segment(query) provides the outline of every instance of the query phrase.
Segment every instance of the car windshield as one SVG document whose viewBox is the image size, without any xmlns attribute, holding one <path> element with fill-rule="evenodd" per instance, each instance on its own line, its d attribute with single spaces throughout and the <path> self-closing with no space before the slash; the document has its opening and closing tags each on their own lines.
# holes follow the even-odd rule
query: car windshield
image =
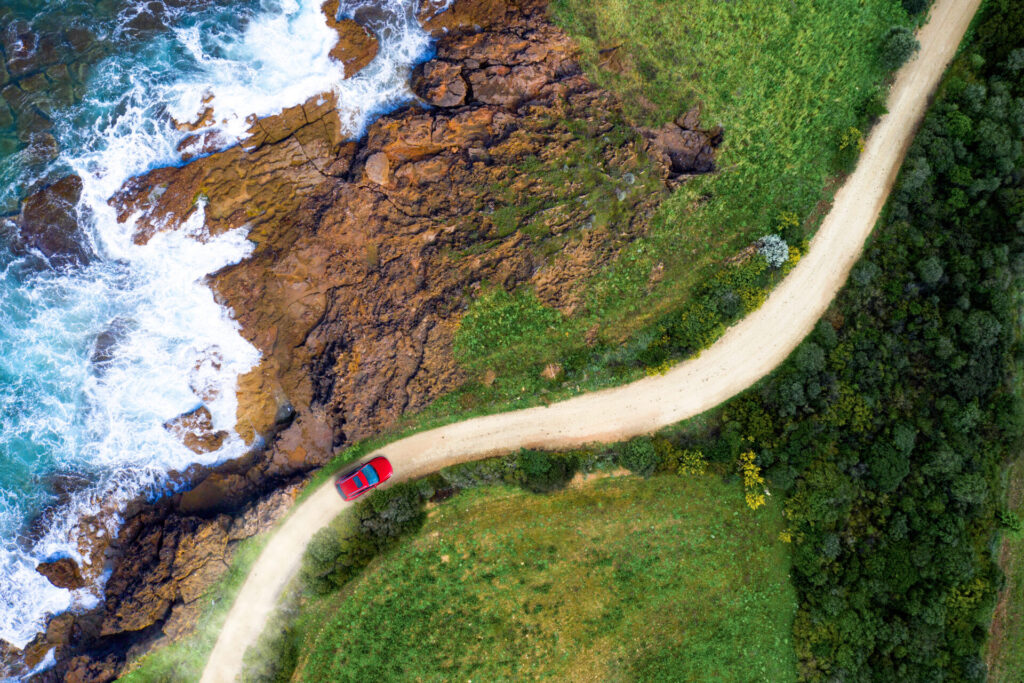
<svg viewBox="0 0 1024 683">
<path fill-rule="evenodd" d="M 372 486 L 379 483 L 379 476 L 373 467 L 368 464 L 360 472 L 365 478 L 368 486 Z"/>
</svg>

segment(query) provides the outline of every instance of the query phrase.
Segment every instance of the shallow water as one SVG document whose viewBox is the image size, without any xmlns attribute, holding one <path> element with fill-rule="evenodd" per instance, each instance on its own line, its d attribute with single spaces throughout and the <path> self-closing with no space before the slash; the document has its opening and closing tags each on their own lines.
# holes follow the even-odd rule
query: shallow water
<svg viewBox="0 0 1024 683">
<path fill-rule="evenodd" d="M 268 115 L 334 88 L 347 127 L 358 133 L 372 116 L 408 101 L 408 71 L 429 53 L 429 40 L 414 21 L 415 0 L 377 0 L 371 5 L 383 12 L 378 59 L 354 78 L 344 81 L 342 67 L 327 56 L 337 37 L 324 23 L 319 0 L 270 0 L 226 3 L 219 0 L 51 2 L 41 11 L 30 2 L 0 0 L 0 17 L 7 68 L 0 75 L 0 92 L 13 108 L 0 103 L 0 212 L 13 213 L 26 193 L 71 172 L 83 178 L 83 194 L 76 210 L 84 238 L 96 256 L 87 266 L 57 271 L 42 265 L 38 255 L 15 256 L 0 242 L 0 638 L 21 647 L 43 626 L 46 615 L 97 600 L 99 585 L 73 592 L 56 588 L 34 570 L 38 562 L 65 556 L 88 562 L 78 545 L 80 519 L 115 508 L 140 494 L 156 497 L 172 490 L 166 473 L 199 462 L 210 464 L 242 454 L 245 446 L 233 431 L 236 378 L 258 362 L 260 353 L 242 338 L 230 312 L 217 305 L 203 276 L 245 257 L 252 248 L 243 228 L 208 240 L 200 211 L 178 230 L 162 233 L 142 247 L 131 242 L 132 223 L 118 224 L 107 199 L 130 177 L 160 166 L 182 163 L 176 148 L 183 136 L 170 119 L 194 120 L 209 95 L 226 145 L 243 136 L 249 114 Z M 220 451 L 200 457 L 180 444 L 163 426 L 166 421 L 205 404 L 218 428 L 232 432 Z M 98 364 L 92 360 L 100 335 L 115 340 Z M 349 16 L 366 3 L 342 3 L 341 14 Z"/>
</svg>

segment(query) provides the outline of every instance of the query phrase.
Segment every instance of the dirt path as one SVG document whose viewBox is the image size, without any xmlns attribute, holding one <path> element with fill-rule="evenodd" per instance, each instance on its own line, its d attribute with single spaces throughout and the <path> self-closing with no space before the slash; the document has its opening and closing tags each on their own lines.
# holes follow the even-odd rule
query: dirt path
<svg viewBox="0 0 1024 683">
<path fill-rule="evenodd" d="M 936 0 L 929 22 L 917 35 L 922 47 L 916 58 L 901 69 L 889 93 L 888 113 L 872 130 L 856 169 L 836 195 L 833 207 L 812 242 L 810 250 L 760 309 L 739 322 L 698 358 L 679 364 L 666 374 L 542 407 L 472 419 L 414 435 L 380 449 L 394 465 L 396 479 L 415 478 L 454 463 L 530 448 L 559 449 L 595 442 L 614 442 L 657 430 L 710 409 L 754 384 L 782 362 L 809 333 L 845 281 L 881 211 L 915 131 L 926 110 L 928 102 L 982 0 Z M 203 683 L 221 683 L 236 680 L 246 649 L 258 638 L 284 587 L 297 571 L 303 551 L 314 534 L 347 506 L 328 482 L 296 508 L 276 532 L 253 567 L 230 612 L 203 674 Z"/>
</svg>

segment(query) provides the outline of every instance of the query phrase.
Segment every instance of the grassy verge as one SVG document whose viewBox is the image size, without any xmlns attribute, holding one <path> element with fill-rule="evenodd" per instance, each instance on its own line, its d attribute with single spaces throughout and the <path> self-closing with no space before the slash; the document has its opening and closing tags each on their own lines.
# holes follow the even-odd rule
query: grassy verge
<svg viewBox="0 0 1024 683">
<path fill-rule="evenodd" d="M 995 683 L 1012 683 L 1020 680 L 1024 672 L 1024 534 L 1018 524 L 1016 529 L 1004 530 L 999 548 L 999 564 L 1005 576 L 1006 584 L 999 596 L 993 619 L 987 653 L 989 680 Z M 1024 459 L 1019 459 L 1007 469 L 1007 506 L 1010 513 L 1018 520 L 1024 515 Z"/>
<path fill-rule="evenodd" d="M 645 481 L 635 477 L 607 479 L 541 497 L 499 486 L 465 492 L 431 509 L 421 532 L 405 539 L 341 591 L 318 599 L 304 608 L 298 680 L 378 680 L 499 679 L 514 671 L 519 678 L 572 675 L 597 680 L 673 678 L 677 680 L 700 679 L 706 671 L 718 671 L 719 680 L 793 680 L 796 671 L 790 636 L 795 603 L 787 575 L 787 550 L 778 538 L 782 525 L 779 505 L 770 505 L 752 513 L 744 504 L 741 488 L 717 478 L 660 476 Z"/>
</svg>

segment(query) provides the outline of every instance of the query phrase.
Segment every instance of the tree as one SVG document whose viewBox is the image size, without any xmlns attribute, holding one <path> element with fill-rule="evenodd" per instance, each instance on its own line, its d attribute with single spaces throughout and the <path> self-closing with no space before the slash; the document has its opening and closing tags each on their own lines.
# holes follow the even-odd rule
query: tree
<svg viewBox="0 0 1024 683">
<path fill-rule="evenodd" d="M 930 4 L 930 0 L 902 0 L 903 7 L 909 15 L 916 15 L 926 10 Z"/>
</svg>

